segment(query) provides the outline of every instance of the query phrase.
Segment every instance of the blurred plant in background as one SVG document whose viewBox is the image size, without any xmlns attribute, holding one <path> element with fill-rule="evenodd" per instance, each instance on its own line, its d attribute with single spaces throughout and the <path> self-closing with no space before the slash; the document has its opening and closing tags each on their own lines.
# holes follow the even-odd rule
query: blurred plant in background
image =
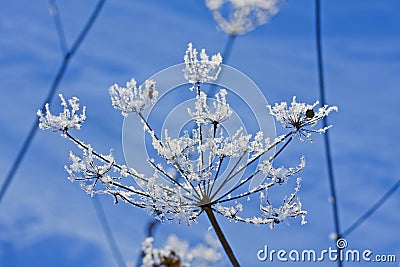
<svg viewBox="0 0 400 267">
<path fill-rule="evenodd" d="M 214 19 L 217 23 L 220 29 L 222 29 L 226 34 L 234 36 L 244 34 L 253 30 L 258 26 L 262 25 L 268 22 L 272 16 L 274 16 L 279 10 L 279 0 L 206 0 L 206 4 L 212 13 Z"/>
<path fill-rule="evenodd" d="M 217 240 L 213 238 L 211 234 L 207 233 L 205 237 L 205 244 L 199 244 L 194 247 L 190 247 L 188 242 L 181 240 L 174 235 L 170 235 L 165 245 L 161 248 L 156 248 L 153 246 L 154 238 L 150 237 L 146 238 L 142 243 L 143 259 L 143 263 L 140 267 L 159 267 L 163 266 L 176 267 L 189 267 L 191 266 L 196 267 L 217 266 L 221 266 L 223 264 L 221 251 L 220 250 L 220 246 Z"/>
</svg>

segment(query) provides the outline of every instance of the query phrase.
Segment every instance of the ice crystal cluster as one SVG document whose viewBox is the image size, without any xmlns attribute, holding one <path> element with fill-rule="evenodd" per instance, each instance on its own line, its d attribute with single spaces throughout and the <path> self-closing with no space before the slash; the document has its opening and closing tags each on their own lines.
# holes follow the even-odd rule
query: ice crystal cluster
<svg viewBox="0 0 400 267">
<path fill-rule="evenodd" d="M 337 111 L 338 110 L 336 106 L 327 107 L 329 106 L 319 107 L 315 112 L 314 109 L 319 103 L 317 100 L 313 105 L 308 105 L 304 103 L 296 103 L 296 97 L 294 96 L 291 103 L 290 108 L 285 101 L 272 107 L 268 106 L 271 115 L 272 115 L 286 128 L 296 130 L 300 137 L 301 138 L 305 138 L 311 141 L 311 133 L 323 133 L 332 126 L 329 126 L 318 129 L 310 129 L 306 126 L 314 126 L 320 120 L 328 114 L 333 111 Z"/>
<path fill-rule="evenodd" d="M 61 96 L 63 112 L 58 115 L 52 115 L 47 104 L 45 114 L 39 111 L 40 128 L 60 132 L 76 144 L 83 151 L 80 155 L 70 152 L 71 163 L 65 167 L 71 181 L 78 181 L 83 189 L 89 194 L 107 194 L 113 196 L 116 203 L 121 200 L 134 206 L 145 209 L 161 221 L 172 220 L 188 223 L 195 222 L 197 217 L 204 212 L 206 207 L 231 220 L 259 225 L 265 224 L 271 227 L 290 218 L 302 216 L 305 224 L 304 216 L 306 212 L 297 196 L 300 186 L 300 178 L 296 179 L 297 185 L 292 195 L 284 198 L 278 205 L 272 205 L 268 198 L 271 187 L 287 183 L 290 178 L 298 174 L 306 165 L 303 157 L 297 167 L 273 166 L 273 161 L 291 141 L 297 138 L 310 140 L 312 134 L 325 132 L 327 128 L 318 128 L 317 122 L 337 108 L 327 106 L 317 107 L 317 103 L 310 105 L 299 103 L 294 97 L 290 106 L 284 102 L 265 108 L 283 125 L 286 133 L 272 140 L 266 138 L 262 132 L 250 134 L 240 128 L 230 136 L 222 130 L 224 124 L 232 114 L 232 109 L 227 100 L 227 90 L 221 88 L 214 98 L 207 95 L 203 90 L 204 83 L 216 81 L 222 60 L 220 54 L 209 57 L 202 49 L 199 59 L 195 48 L 190 43 L 184 56 L 185 66 L 183 74 L 192 90 L 195 106 L 187 111 L 195 123 L 194 129 L 179 136 L 171 136 L 166 129 L 164 133 L 156 133 L 141 112 L 153 106 L 157 98 L 156 81 L 149 80 L 138 88 L 134 79 L 127 83 L 125 88 L 114 84 L 109 90 L 113 107 L 121 111 L 123 116 L 136 116 L 143 124 L 145 130 L 151 139 L 152 145 L 159 157 L 147 160 L 154 173 L 142 173 L 135 167 L 117 163 L 111 153 L 104 155 L 97 152 L 91 146 L 75 138 L 71 133 L 72 128 L 79 129 L 85 118 L 85 107 L 79 115 L 80 109 L 78 99 L 74 97 L 67 101 Z M 246 199 L 257 193 L 260 197 L 260 214 L 247 215 L 245 211 Z M 263 176 L 264 182 L 250 186 L 252 179 Z M 171 175 L 170 168 L 176 169 L 176 175 Z M 272 151 L 278 151 L 269 156 Z M 240 1 L 233 1 L 239 5 Z M 265 1 L 251 1 L 256 3 Z"/>
<path fill-rule="evenodd" d="M 197 57 L 198 53 L 196 48 L 193 48 L 192 43 L 189 43 L 184 58 L 185 67 L 184 72 L 184 76 L 187 81 L 192 84 L 205 83 L 205 82 L 214 81 L 217 79 L 220 71 L 221 70 L 220 65 L 222 62 L 222 58 L 220 53 L 212 56 L 211 61 L 206 53 L 205 49 L 202 49 L 200 53 L 200 58 Z"/>
<path fill-rule="evenodd" d="M 270 20 L 270 18 L 278 12 L 278 6 L 279 0 L 206 0 L 206 4 L 212 13 L 215 20 L 220 28 L 229 35 L 240 35 L 251 31 L 257 27 L 266 23 Z"/>
<path fill-rule="evenodd" d="M 86 113 L 85 115 L 86 108 L 84 107 L 81 114 L 79 116 L 77 113 L 80 109 L 79 103 L 79 99 L 77 97 L 73 97 L 67 102 L 61 94 L 59 95 L 63 109 L 63 112 L 57 116 L 52 114 L 49 109 L 49 103 L 46 103 L 45 107 L 45 111 L 46 115 L 43 114 L 42 110 L 38 110 L 37 114 L 39 117 L 39 126 L 41 130 L 49 129 L 55 131 L 67 131 L 71 129 L 75 128 L 79 130 L 82 124 L 86 118 Z"/>
<path fill-rule="evenodd" d="M 120 110 L 123 116 L 128 116 L 129 113 L 133 112 L 140 112 L 148 108 L 155 103 L 158 96 L 158 91 L 155 90 L 155 82 L 152 80 L 147 80 L 144 85 L 140 85 L 138 89 L 137 87 L 135 79 L 131 79 L 131 81 L 127 82 L 125 87 L 121 87 L 116 84 L 113 85 L 109 90 L 111 97 L 113 107 Z"/>
<path fill-rule="evenodd" d="M 191 248 L 187 242 L 181 240 L 174 235 L 170 235 L 164 247 L 160 248 L 153 247 L 154 239 L 151 237 L 146 238 L 142 244 L 142 250 L 144 255 L 141 267 L 169 266 L 184 267 L 199 267 L 216 266 L 221 264 L 222 255 L 220 251 L 220 247 L 218 241 L 213 238 L 209 233 L 206 237 L 206 244 L 200 244 L 192 248 Z"/>
</svg>

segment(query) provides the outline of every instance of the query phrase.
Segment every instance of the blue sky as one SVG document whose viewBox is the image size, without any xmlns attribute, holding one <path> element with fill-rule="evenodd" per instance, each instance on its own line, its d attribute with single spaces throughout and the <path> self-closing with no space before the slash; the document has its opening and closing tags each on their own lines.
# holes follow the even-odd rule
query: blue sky
<svg viewBox="0 0 400 267">
<path fill-rule="evenodd" d="M 339 198 L 340 219 L 343 230 L 350 225 L 400 178 L 398 133 L 400 129 L 398 108 L 400 76 L 400 32 L 399 2 L 395 0 L 371 1 L 323 1 L 323 37 L 328 103 L 339 106 L 339 112 L 330 116 L 333 157 Z M 108 1 L 94 26 L 71 63 L 58 91 L 69 97 L 77 95 L 88 110 L 88 118 L 82 130 L 74 133 L 104 153 L 112 147 L 118 160 L 122 161 L 122 117 L 111 106 L 107 88 L 114 83 L 124 83 L 133 76 L 140 81 L 167 67 L 181 62 L 188 41 L 213 53 L 223 50 L 227 36 L 217 29 L 211 15 L 202 1 L 191 0 L 183 1 L 116 1 Z M 0 208 L 0 266 L 116 266 L 108 247 L 90 199 L 77 185 L 69 182 L 63 167 L 68 161 L 68 151 L 75 147 L 57 134 L 39 131 Z M 21 146 L 61 62 L 61 52 L 47 1 L 16 0 L 0 2 L 0 88 L 3 98 L 0 108 L 0 179 L 1 183 Z M 286 1 L 271 22 L 237 39 L 228 64 L 245 73 L 259 86 L 270 103 L 289 101 L 294 94 L 302 101 L 313 102 L 318 98 L 314 32 L 314 1 Z M 296 142 L 278 163 L 294 163 L 300 155 L 306 156 L 307 166 L 303 173 L 301 197 L 305 208 L 309 213 L 305 227 L 295 220 L 272 231 L 268 228 L 229 222 L 223 218 L 219 220 L 243 266 L 268 266 L 256 260 L 256 252 L 266 244 L 274 249 L 326 249 L 334 244 L 328 237 L 333 230 L 331 206 L 328 202 L 328 183 L 321 136 L 312 144 Z M 400 195 L 397 191 L 372 217 L 346 238 L 351 248 L 368 249 L 381 254 L 395 254 L 400 258 L 399 231 L 400 216 L 399 212 Z M 101 200 L 126 262 L 135 262 L 145 227 L 150 218 L 145 212 L 123 204 L 113 205 L 111 197 L 102 196 Z M 72 43 L 97 1 L 60 1 L 59 8 L 68 44 Z M 161 225 L 157 232 L 157 242 L 162 243 L 171 232 L 193 243 L 201 241 L 210 224 L 202 217 L 198 224 L 190 227 L 173 223 Z M 336 266 L 333 262 L 303 263 L 298 266 Z M 349 263 L 345 266 L 364 266 L 364 263 Z M 290 263 L 274 263 L 274 266 L 286 266 Z M 370 266 L 397 266 L 377 263 Z M 60 103 L 55 98 L 54 107 Z"/>
</svg>

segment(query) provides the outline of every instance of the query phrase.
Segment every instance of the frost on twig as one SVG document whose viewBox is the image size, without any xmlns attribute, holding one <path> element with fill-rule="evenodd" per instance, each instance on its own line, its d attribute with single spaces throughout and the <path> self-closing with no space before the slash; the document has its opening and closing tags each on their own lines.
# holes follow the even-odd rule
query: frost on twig
<svg viewBox="0 0 400 267">
<path fill-rule="evenodd" d="M 291 175 L 292 176 L 298 173 L 304 169 L 305 165 L 305 158 L 301 156 L 301 161 L 299 165 L 296 167 L 292 167 L 286 168 L 283 166 L 276 168 L 273 167 L 269 160 L 264 161 L 260 166 L 260 170 L 266 175 L 266 178 L 271 180 L 272 182 L 280 184 L 287 182 L 287 181 Z"/>
<path fill-rule="evenodd" d="M 112 168 L 114 163 L 114 159 L 111 150 L 109 155 L 101 156 L 106 160 L 100 164 L 96 164 L 96 156 L 93 155 L 93 151 L 92 147 L 88 144 L 87 150 L 83 150 L 83 157 L 76 156 L 71 150 L 69 155 L 72 163 L 68 166 L 65 166 L 65 169 L 69 175 L 68 179 L 73 182 L 74 181 L 80 181 L 81 186 L 88 194 L 93 195 L 95 186 L 97 182 L 105 184 L 109 184 L 113 179 L 110 175 L 110 171 Z"/>
<path fill-rule="evenodd" d="M 243 211 L 242 204 L 238 203 L 234 206 L 229 206 L 227 207 L 220 204 L 216 205 L 215 210 L 220 214 L 233 220 L 249 223 L 256 225 L 268 224 L 272 230 L 276 224 L 278 224 L 290 218 L 294 218 L 301 215 L 302 219 L 301 224 L 306 224 L 305 216 L 308 212 L 302 209 L 302 204 L 299 198 L 295 199 L 299 191 L 300 187 L 301 178 L 297 178 L 297 185 L 294 192 L 289 197 L 285 197 L 281 206 L 277 207 L 273 207 L 262 191 L 260 194 L 260 209 L 263 213 L 263 217 L 258 217 L 256 216 L 245 218 L 238 215 L 239 212 Z M 268 188 L 266 188 L 266 192 L 268 192 Z"/>
<path fill-rule="evenodd" d="M 144 254 L 143 261 L 141 267 L 158 267 L 165 266 L 188 267 L 198 267 L 217 266 L 222 263 L 222 256 L 218 242 L 208 233 L 206 236 L 206 244 L 199 244 L 196 246 L 191 248 L 187 242 L 181 240 L 174 235 L 170 235 L 164 247 L 160 248 L 156 248 L 153 246 L 154 240 L 152 237 L 146 238 L 142 243 L 142 250 Z"/>
<path fill-rule="evenodd" d="M 200 94 L 196 96 L 195 111 L 188 109 L 189 115 L 191 115 L 194 120 L 198 123 L 203 123 L 210 122 L 213 124 L 218 124 L 226 120 L 231 116 L 233 112 L 226 100 L 227 91 L 224 89 L 222 89 L 215 95 L 216 99 L 213 103 L 214 112 L 213 113 L 207 103 L 207 96 L 204 92 L 200 92 Z"/>
<path fill-rule="evenodd" d="M 184 70 L 184 77 L 189 83 L 193 84 L 215 81 L 218 77 L 221 70 L 220 64 L 222 63 L 222 58 L 220 53 L 211 56 L 211 61 L 203 48 L 201 51 L 199 60 L 198 55 L 197 49 L 192 47 L 194 46 L 190 42 L 184 56 L 185 69 Z"/>
<path fill-rule="evenodd" d="M 220 28 L 229 35 L 240 35 L 251 31 L 257 27 L 268 22 L 272 16 L 276 14 L 279 10 L 278 5 L 280 0 L 206 0 L 206 4 L 212 13 L 215 20 Z M 226 9 L 228 14 L 225 14 Z"/>
<path fill-rule="evenodd" d="M 310 104 L 300 103 L 296 101 L 296 97 L 294 95 L 291 104 L 290 108 L 286 102 L 277 103 L 273 106 L 270 105 L 266 107 L 269 109 L 271 115 L 275 117 L 285 128 L 292 129 L 294 132 L 299 134 L 301 140 L 303 140 L 303 137 L 308 140 L 311 140 L 311 133 L 323 133 L 332 126 L 328 126 L 323 128 L 315 129 L 314 127 L 317 123 L 317 122 L 325 117 L 333 111 L 337 111 L 339 109 L 335 106 L 330 106 L 326 105 L 322 107 L 319 107 L 315 112 L 314 110 L 319 103 L 318 101 L 311 105 Z"/>
<path fill-rule="evenodd" d="M 62 94 L 58 94 L 64 111 L 58 114 L 60 115 L 54 115 L 50 112 L 49 103 L 46 103 L 45 108 L 45 114 L 40 110 L 36 111 L 39 118 L 39 125 L 40 129 L 44 130 L 48 129 L 54 131 L 67 131 L 71 129 L 75 128 L 79 130 L 82 124 L 86 118 L 85 110 L 86 112 L 86 107 L 83 107 L 82 112 L 80 115 L 76 113 L 80 110 L 79 101 L 78 97 L 73 97 L 67 101 L 64 98 Z"/>
<path fill-rule="evenodd" d="M 297 185 L 294 192 L 289 197 L 285 197 L 281 206 L 277 208 L 273 208 L 264 194 L 260 193 L 260 198 L 261 202 L 265 200 L 265 206 L 262 205 L 262 203 L 260 204 L 260 208 L 263 213 L 265 218 L 274 220 L 270 224 L 271 230 L 275 224 L 278 224 L 288 219 L 289 218 L 293 218 L 301 215 L 302 219 L 301 224 L 306 224 L 305 215 L 308 213 L 302 209 L 302 204 L 299 198 L 295 199 L 300 189 L 301 178 L 297 178 Z"/>
<path fill-rule="evenodd" d="M 116 109 L 121 110 L 122 115 L 126 117 L 129 113 L 134 112 L 138 113 L 148 108 L 155 103 L 158 97 L 158 92 L 155 88 L 155 82 L 152 80 L 146 80 L 144 85 L 140 85 L 138 89 L 135 79 L 130 79 L 132 80 L 126 83 L 126 87 L 120 87 L 119 85 L 115 84 L 109 88 L 109 92 L 111 97 L 113 107 Z"/>
</svg>

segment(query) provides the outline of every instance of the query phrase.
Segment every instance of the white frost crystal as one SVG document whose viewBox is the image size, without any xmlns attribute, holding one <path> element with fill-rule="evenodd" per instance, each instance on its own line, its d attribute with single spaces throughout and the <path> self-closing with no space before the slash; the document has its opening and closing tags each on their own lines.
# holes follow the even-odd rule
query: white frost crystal
<svg viewBox="0 0 400 267">
<path fill-rule="evenodd" d="M 214 124 L 218 124 L 226 120 L 231 116 L 233 112 L 226 100 L 227 91 L 225 89 L 221 89 L 215 96 L 217 100 L 213 102 L 214 111 L 211 110 L 207 103 L 207 96 L 204 92 L 200 92 L 196 99 L 195 107 L 196 111 L 194 113 L 191 109 L 187 109 L 189 113 L 197 123 L 203 123 L 210 122 Z"/>
<path fill-rule="evenodd" d="M 155 82 L 152 80 L 146 80 L 144 85 L 140 85 L 138 89 L 136 81 L 132 77 L 131 81 L 127 82 L 125 87 L 120 87 L 119 85 L 115 84 L 109 88 L 109 92 L 111 97 L 113 108 L 121 110 L 122 116 L 127 116 L 129 113 L 134 112 L 139 113 L 144 110 L 148 108 L 155 103 L 158 97 L 158 92 L 155 88 Z"/>
<path fill-rule="evenodd" d="M 217 79 L 221 69 L 220 65 L 222 62 L 222 58 L 220 53 L 211 56 L 211 61 L 203 48 L 201 51 L 199 60 L 198 55 L 197 49 L 193 47 L 192 43 L 189 43 L 184 58 L 185 67 L 184 72 L 184 78 L 190 83 L 194 84 L 198 83 L 202 83 L 214 81 Z"/>
<path fill-rule="evenodd" d="M 61 99 L 61 104 L 63 107 L 63 111 L 57 116 L 53 115 L 50 111 L 49 107 L 49 103 L 46 103 L 45 108 L 45 114 L 40 110 L 37 111 L 37 115 L 39 116 L 39 127 L 43 130 L 48 129 L 54 131 L 66 131 L 73 128 L 80 129 L 82 123 L 86 120 L 86 116 L 85 112 L 87 107 L 83 107 L 82 112 L 80 115 L 76 112 L 80 110 L 79 101 L 78 97 L 73 97 L 67 101 L 64 98 L 62 94 L 59 94 L 59 98 Z"/>
<path fill-rule="evenodd" d="M 320 107 L 316 110 L 314 110 L 319 103 L 318 101 L 311 105 L 310 104 L 300 103 L 296 101 L 296 97 L 294 95 L 291 104 L 289 108 L 287 102 L 276 103 L 274 106 L 266 106 L 269 110 L 271 115 L 275 117 L 285 128 L 292 129 L 295 133 L 299 133 L 300 138 L 304 137 L 309 140 L 311 140 L 310 138 L 312 133 L 323 133 L 332 126 L 329 126 L 317 129 L 312 128 L 317 124 L 317 122 L 325 117 L 333 111 L 337 111 L 339 109 L 335 106 L 326 106 Z"/>
</svg>

